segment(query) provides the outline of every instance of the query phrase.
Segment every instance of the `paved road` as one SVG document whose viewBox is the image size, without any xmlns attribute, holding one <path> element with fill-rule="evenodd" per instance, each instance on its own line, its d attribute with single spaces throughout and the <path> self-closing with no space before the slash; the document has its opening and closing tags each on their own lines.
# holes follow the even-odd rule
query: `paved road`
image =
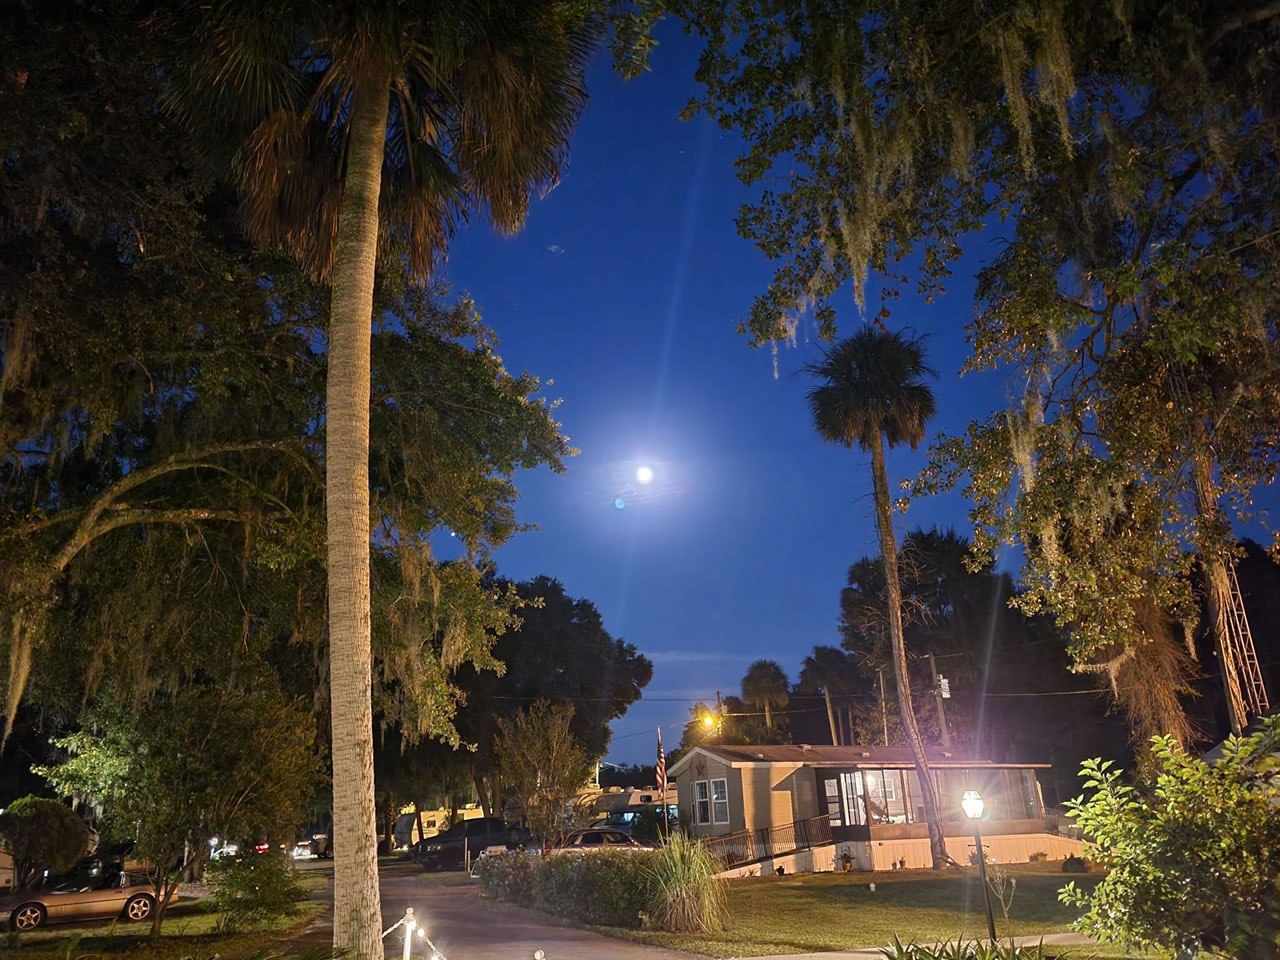
<svg viewBox="0 0 1280 960">
<path fill-rule="evenodd" d="M 446 885 L 439 881 L 460 878 L 460 874 L 425 875 L 413 864 L 387 863 L 380 870 L 384 929 L 403 916 L 405 908 L 411 905 L 420 921 L 425 921 L 428 935 L 448 960 L 531 960 L 535 950 L 542 950 L 547 960 L 598 960 L 605 957 L 626 960 L 682 960 L 693 955 L 617 940 L 522 911 L 506 910 L 479 898 L 474 884 Z M 325 916 L 307 930 L 305 945 L 328 945 L 331 932 L 331 919 Z M 387 937 L 387 958 L 399 958 L 402 941 L 398 930 Z M 420 950 L 415 946 L 415 956 L 428 956 L 425 946 Z"/>
</svg>

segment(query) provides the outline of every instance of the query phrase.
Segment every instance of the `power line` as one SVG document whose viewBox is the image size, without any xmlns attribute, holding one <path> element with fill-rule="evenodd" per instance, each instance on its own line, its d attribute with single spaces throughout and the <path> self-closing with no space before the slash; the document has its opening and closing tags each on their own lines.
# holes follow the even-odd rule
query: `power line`
<svg viewBox="0 0 1280 960">
<path fill-rule="evenodd" d="M 1031 697 L 1077 695 L 1104 695 L 1109 692 L 1105 688 L 1067 691 L 1034 692 L 986 693 L 982 695 L 987 698 L 998 697 Z"/>
</svg>

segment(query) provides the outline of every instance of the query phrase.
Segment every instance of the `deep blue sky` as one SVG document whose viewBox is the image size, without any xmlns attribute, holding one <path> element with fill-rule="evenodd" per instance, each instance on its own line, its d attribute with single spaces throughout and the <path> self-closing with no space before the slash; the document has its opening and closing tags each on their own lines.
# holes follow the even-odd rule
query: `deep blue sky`
<svg viewBox="0 0 1280 960">
<path fill-rule="evenodd" d="M 523 234 L 503 239 L 479 223 L 460 233 L 451 252 L 447 279 L 473 295 L 484 318 L 498 332 L 505 365 L 555 381 L 546 393 L 563 399 L 559 417 L 579 454 L 560 477 L 545 471 L 519 476 L 521 520 L 539 525 L 497 552 L 500 572 L 517 580 L 545 573 L 561 580 L 571 595 L 592 599 L 612 633 L 633 643 L 655 662 L 655 675 L 643 700 L 615 725 L 611 761 L 652 762 L 655 725 L 662 724 L 668 750 L 676 746 L 692 700 L 735 692 L 750 660 L 776 658 L 794 679 L 803 656 L 816 644 L 838 644 L 839 595 L 850 563 L 876 551 L 869 466 L 863 454 L 820 443 L 808 419 L 801 366 L 819 354 L 812 337 L 777 351 L 778 378 L 770 350 L 751 350 L 734 328 L 770 275 L 770 265 L 733 227 L 736 208 L 751 195 L 732 174 L 739 141 L 704 119 L 682 123 L 677 114 L 694 92 L 695 44 L 676 30 L 665 29 L 648 74 L 624 85 L 601 56 L 589 77 L 592 100 L 572 144 L 571 162 L 561 185 L 533 208 Z M 973 259 L 961 262 L 948 297 L 931 305 L 903 298 L 891 323 L 929 333 L 939 411 L 932 430 L 956 431 L 1005 401 L 1000 379 L 957 376 L 967 351 L 962 330 L 971 312 Z M 915 503 L 898 526 L 965 525 L 963 501 L 956 495 Z M 888 467 L 896 480 L 922 466 L 924 450 L 892 453 Z M 633 473 L 642 462 L 656 471 L 652 485 L 638 492 Z M 859 320 L 850 290 L 841 329 L 852 330 Z"/>
</svg>

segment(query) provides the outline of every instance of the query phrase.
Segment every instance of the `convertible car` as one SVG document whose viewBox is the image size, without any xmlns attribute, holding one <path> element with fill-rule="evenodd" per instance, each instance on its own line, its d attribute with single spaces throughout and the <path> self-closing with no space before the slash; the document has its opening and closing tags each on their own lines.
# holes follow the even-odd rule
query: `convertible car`
<svg viewBox="0 0 1280 960">
<path fill-rule="evenodd" d="M 80 880 L 64 882 L 45 889 L 16 891 L 0 901 L 0 916 L 7 912 L 11 928 L 18 931 L 30 931 L 50 922 L 75 920 L 120 918 L 132 921 L 142 921 L 150 918 L 156 903 L 150 884 L 142 878 L 121 873 L 114 882 L 102 884 Z"/>
</svg>

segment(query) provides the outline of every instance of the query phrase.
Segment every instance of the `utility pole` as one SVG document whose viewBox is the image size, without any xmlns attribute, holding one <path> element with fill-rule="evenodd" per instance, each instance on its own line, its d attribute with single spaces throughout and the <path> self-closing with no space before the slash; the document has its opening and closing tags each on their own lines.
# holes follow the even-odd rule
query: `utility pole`
<svg viewBox="0 0 1280 960">
<path fill-rule="evenodd" d="M 882 718 L 883 738 L 883 744 L 887 746 L 889 742 L 887 719 L 887 707 L 885 698 L 884 679 L 884 669 L 882 665 L 878 670 L 879 678 L 880 702 Z"/>
<path fill-rule="evenodd" d="M 943 745 L 948 751 L 951 746 L 949 731 L 947 726 L 943 701 L 945 697 L 943 682 L 936 669 L 934 654 L 929 652 L 928 659 L 933 681 L 933 688 L 940 726 Z"/>
</svg>

